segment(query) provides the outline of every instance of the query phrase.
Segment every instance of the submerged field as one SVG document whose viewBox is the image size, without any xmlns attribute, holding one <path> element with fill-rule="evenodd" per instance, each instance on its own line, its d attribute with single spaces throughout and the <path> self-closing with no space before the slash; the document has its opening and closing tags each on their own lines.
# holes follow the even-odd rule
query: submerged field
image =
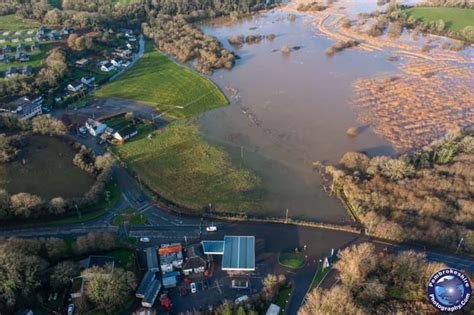
<svg viewBox="0 0 474 315">
<path fill-rule="evenodd" d="M 187 118 L 206 111 L 226 105 L 228 101 L 222 92 L 209 80 L 189 68 L 177 64 L 155 49 L 151 43 L 147 43 L 145 54 L 133 67 L 116 80 L 100 88 L 95 94 L 100 97 L 112 97 L 132 100 L 153 106 L 159 112 L 170 118 Z"/>
<path fill-rule="evenodd" d="M 46 200 L 60 196 L 66 198 L 79 197 L 86 193 L 94 182 L 94 178 L 73 165 L 73 158 L 75 154 L 71 146 L 62 140 L 53 137 L 43 136 L 33 136 L 28 139 L 28 145 L 22 149 L 19 157 L 16 161 L 5 164 L 0 164 L 0 188 L 4 188 L 11 194 L 25 192 L 37 195 Z"/>
<path fill-rule="evenodd" d="M 153 132 L 151 138 L 147 135 L 151 133 L 144 130 L 138 138 L 121 146 L 114 147 L 115 152 L 125 161 L 130 168 L 140 176 L 140 180 L 164 197 L 177 203 L 182 206 L 200 211 L 205 208 L 211 203 L 214 209 L 224 211 L 241 212 L 257 208 L 262 194 L 259 178 L 251 172 L 233 165 L 227 153 L 220 148 L 208 144 L 201 140 L 196 126 L 184 123 L 175 123 L 158 132 Z"/>
<path fill-rule="evenodd" d="M 411 15 L 424 22 L 435 22 L 440 20 L 444 21 L 447 29 L 454 31 L 459 31 L 468 26 L 474 26 L 474 9 L 462 8 L 438 7 L 417 7 L 413 8 L 407 9 L 407 12 Z"/>
</svg>

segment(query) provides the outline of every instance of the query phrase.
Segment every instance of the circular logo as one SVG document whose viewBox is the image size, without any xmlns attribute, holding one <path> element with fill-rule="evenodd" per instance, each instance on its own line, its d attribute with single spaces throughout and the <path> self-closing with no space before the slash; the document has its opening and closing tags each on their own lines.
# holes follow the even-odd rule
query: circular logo
<svg viewBox="0 0 474 315">
<path fill-rule="evenodd" d="M 468 277 L 462 272 L 456 269 L 450 268 L 446 268 L 434 273 L 429 280 L 427 288 L 427 297 L 431 304 L 439 310 L 445 312 L 453 312 L 462 309 L 468 302 L 471 296 L 472 288 Z"/>
</svg>

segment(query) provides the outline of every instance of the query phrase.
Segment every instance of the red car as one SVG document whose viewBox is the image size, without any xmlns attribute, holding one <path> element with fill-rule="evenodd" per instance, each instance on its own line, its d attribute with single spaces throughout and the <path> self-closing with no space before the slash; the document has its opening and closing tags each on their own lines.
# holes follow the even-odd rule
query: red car
<svg viewBox="0 0 474 315">
<path fill-rule="evenodd" d="M 184 296 L 188 295 L 188 291 L 185 286 L 180 286 L 179 289 L 179 294 L 180 296 Z"/>
</svg>

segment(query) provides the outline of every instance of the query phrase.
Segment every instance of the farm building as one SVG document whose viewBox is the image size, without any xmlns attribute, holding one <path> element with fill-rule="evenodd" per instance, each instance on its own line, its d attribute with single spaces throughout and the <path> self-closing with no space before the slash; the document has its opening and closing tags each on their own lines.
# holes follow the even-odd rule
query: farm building
<svg viewBox="0 0 474 315">
<path fill-rule="evenodd" d="M 85 125 L 85 126 L 89 132 L 92 136 L 98 136 L 100 135 L 106 130 L 107 126 L 106 124 L 105 124 L 89 118 L 86 122 Z"/>
</svg>

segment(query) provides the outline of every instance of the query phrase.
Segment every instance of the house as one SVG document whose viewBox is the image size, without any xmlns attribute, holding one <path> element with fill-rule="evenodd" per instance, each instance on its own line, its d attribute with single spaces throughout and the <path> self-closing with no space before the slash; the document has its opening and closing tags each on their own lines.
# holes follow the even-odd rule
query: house
<svg viewBox="0 0 474 315">
<path fill-rule="evenodd" d="M 6 63 L 7 61 L 7 60 L 6 56 L 2 53 L 0 53 L 0 63 Z"/>
<path fill-rule="evenodd" d="M 12 51 L 12 46 L 10 45 L 5 45 L 3 48 L 3 52 L 4 54 L 11 53 Z"/>
<path fill-rule="evenodd" d="M 91 135 L 96 137 L 103 133 L 107 127 L 107 125 L 99 122 L 95 120 L 88 118 L 85 124 L 85 126 Z"/>
<path fill-rule="evenodd" d="M 16 48 L 16 52 L 18 53 L 21 52 L 25 52 L 26 48 L 27 47 L 23 44 L 19 44 Z"/>
<path fill-rule="evenodd" d="M 47 29 L 45 26 L 40 26 L 37 31 L 37 35 L 38 34 L 44 35 L 46 33 Z"/>
<path fill-rule="evenodd" d="M 77 92 L 82 89 L 84 85 L 83 83 L 79 81 L 76 81 L 69 84 L 68 83 L 67 89 L 72 92 Z"/>
<path fill-rule="evenodd" d="M 113 133 L 113 137 L 118 140 L 122 142 L 123 142 L 137 135 L 138 134 L 138 130 L 135 127 L 131 126 L 129 127 L 127 127 Z"/>
<path fill-rule="evenodd" d="M 101 68 L 101 71 L 105 72 L 109 72 L 115 70 L 115 68 L 113 64 L 108 62 L 106 63 L 101 65 L 100 70 Z"/>
<path fill-rule="evenodd" d="M 129 43 L 128 44 L 127 42 L 126 47 L 131 50 L 133 49 L 133 46 Z"/>
<path fill-rule="evenodd" d="M 131 62 L 130 64 L 130 61 L 126 61 L 126 62 L 122 64 L 122 67 L 126 68 L 130 66 Z"/>
<path fill-rule="evenodd" d="M 150 284 L 150 285 L 147 290 L 141 303 L 143 307 L 146 307 L 151 308 L 156 300 L 161 289 L 161 284 L 160 280 L 159 280 L 154 279 Z"/>
<path fill-rule="evenodd" d="M 32 52 L 37 50 L 39 49 L 39 45 L 38 42 L 33 42 L 31 45 L 31 50 Z"/>
<path fill-rule="evenodd" d="M 5 78 L 10 78 L 15 76 L 18 75 L 18 72 L 16 67 L 11 67 L 7 69 L 5 73 Z"/>
<path fill-rule="evenodd" d="M 120 67 L 122 65 L 123 61 L 124 60 L 118 59 L 113 59 L 110 61 L 112 65 L 116 67 Z"/>
<path fill-rule="evenodd" d="M 137 298 L 141 298 L 142 299 L 144 298 L 147 291 L 151 284 L 156 278 L 156 273 L 150 270 L 146 272 L 135 294 Z"/>
<path fill-rule="evenodd" d="M 81 83 L 85 84 L 86 85 L 91 85 L 95 83 L 95 77 L 93 76 L 85 76 L 87 77 L 82 77 L 81 79 Z"/>
<path fill-rule="evenodd" d="M 171 272 L 175 269 L 181 269 L 182 267 L 183 261 L 182 248 L 181 244 L 177 243 L 171 244 L 162 244 L 158 250 L 160 259 L 160 267 L 162 272 Z"/>
<path fill-rule="evenodd" d="M 88 59 L 84 58 L 81 59 L 76 61 L 76 65 L 80 67 L 82 67 L 88 63 Z"/>
<path fill-rule="evenodd" d="M 28 65 L 26 66 L 24 66 L 21 71 L 22 74 L 27 76 L 31 76 L 33 74 L 33 70 L 32 66 Z"/>
<path fill-rule="evenodd" d="M 30 97 L 32 98 L 24 97 L 18 98 L 2 108 L 0 108 L 0 111 L 6 112 L 10 112 L 14 113 L 19 116 L 21 120 L 26 120 L 31 118 L 42 113 L 43 98 L 40 96 L 36 97 Z"/>
<path fill-rule="evenodd" d="M 186 250 L 187 257 L 183 265 L 183 273 L 186 275 L 195 274 L 199 274 L 204 273 L 208 266 L 208 261 L 204 258 L 204 254 L 202 248 L 200 244 L 189 246 Z"/>
<path fill-rule="evenodd" d="M 132 42 L 136 42 L 136 37 L 134 36 L 129 36 L 128 39 L 128 41 Z"/>
</svg>

